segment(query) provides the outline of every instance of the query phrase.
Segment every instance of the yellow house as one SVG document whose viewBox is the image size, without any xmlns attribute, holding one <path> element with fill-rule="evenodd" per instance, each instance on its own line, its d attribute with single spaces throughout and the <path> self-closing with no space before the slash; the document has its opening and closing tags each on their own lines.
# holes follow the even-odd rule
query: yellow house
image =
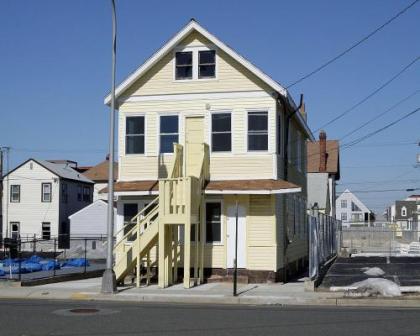
<svg viewBox="0 0 420 336">
<path fill-rule="evenodd" d="M 193 20 L 117 87 L 116 94 L 119 117 L 119 168 L 115 191 L 117 199 L 117 242 L 115 246 L 116 263 L 114 268 L 118 281 L 122 282 L 128 274 L 144 268 L 146 273 L 138 272 L 137 286 L 143 276 L 148 284 L 152 273 L 157 267 L 159 287 L 165 287 L 182 279 L 186 288 L 212 278 L 222 279 L 231 274 L 236 259 L 239 274 L 250 282 L 281 281 L 304 265 L 308 257 L 307 231 L 305 218 L 306 200 L 306 140 L 313 137 L 306 123 L 305 113 L 299 111 L 286 89 L 265 74 Z M 105 104 L 109 104 L 111 97 L 105 97 Z"/>
</svg>

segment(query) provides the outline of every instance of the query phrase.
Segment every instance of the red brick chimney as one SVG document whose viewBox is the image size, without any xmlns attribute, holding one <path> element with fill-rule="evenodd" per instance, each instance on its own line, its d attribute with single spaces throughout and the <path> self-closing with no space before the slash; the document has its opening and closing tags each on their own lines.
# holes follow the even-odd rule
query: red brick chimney
<svg viewBox="0 0 420 336">
<path fill-rule="evenodd" d="M 323 130 L 321 130 L 319 134 L 320 157 L 319 166 L 319 172 L 326 172 L 327 166 L 327 158 L 326 143 L 327 135 L 326 137 L 326 132 Z"/>
</svg>

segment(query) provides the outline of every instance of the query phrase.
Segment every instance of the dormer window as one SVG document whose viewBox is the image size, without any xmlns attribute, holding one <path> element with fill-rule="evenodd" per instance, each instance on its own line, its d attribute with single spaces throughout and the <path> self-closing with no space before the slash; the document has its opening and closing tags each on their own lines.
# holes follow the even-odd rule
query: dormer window
<svg viewBox="0 0 420 336">
<path fill-rule="evenodd" d="M 193 55 L 192 51 L 187 51 L 189 52 L 176 52 L 175 56 L 176 62 L 176 75 L 175 75 L 177 80 L 181 80 L 192 79 L 193 77 Z"/>
<path fill-rule="evenodd" d="M 191 47 L 181 51 L 177 51 L 174 56 L 175 62 L 174 77 L 176 81 L 201 80 L 212 79 L 216 78 L 216 51 L 203 47 Z"/>
</svg>

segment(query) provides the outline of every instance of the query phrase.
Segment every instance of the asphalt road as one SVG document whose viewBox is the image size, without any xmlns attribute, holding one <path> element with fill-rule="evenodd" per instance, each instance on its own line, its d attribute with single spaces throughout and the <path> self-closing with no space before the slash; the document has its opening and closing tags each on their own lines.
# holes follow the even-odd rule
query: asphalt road
<svg viewBox="0 0 420 336">
<path fill-rule="evenodd" d="M 117 303 L 33 300 L 0 300 L 0 335 L 15 336 L 44 336 L 48 335 L 65 336 L 98 335 L 104 336 L 159 335 L 242 335 L 262 335 L 323 336 L 332 335 L 337 336 L 354 335 L 372 336 L 376 335 L 409 336 L 420 335 L 420 309 L 390 309 L 321 307 L 235 306 L 217 306 Z M 69 309 L 77 309 L 71 313 Z"/>
</svg>

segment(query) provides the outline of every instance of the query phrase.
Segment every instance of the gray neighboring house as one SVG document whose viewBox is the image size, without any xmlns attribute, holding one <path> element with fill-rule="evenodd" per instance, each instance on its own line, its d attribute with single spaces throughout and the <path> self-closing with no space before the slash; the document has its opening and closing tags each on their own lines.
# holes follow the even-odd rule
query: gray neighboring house
<svg viewBox="0 0 420 336">
<path fill-rule="evenodd" d="M 54 160 L 48 161 L 30 158 L 4 176 L 3 181 L 4 187 L 3 212 L 7 209 L 7 215 L 3 214 L 3 237 L 21 237 L 22 239 L 36 237 L 42 239 L 48 239 L 59 236 L 61 248 L 67 244 L 70 230 L 68 217 L 92 202 L 93 194 L 93 182 L 77 171 L 77 162 L 65 160 Z M 5 189 L 8 182 L 9 186 L 8 190 Z"/>
<path fill-rule="evenodd" d="M 308 195 L 307 208 L 310 209 L 317 206 L 320 212 L 335 218 L 336 212 L 336 183 L 340 178 L 339 142 L 336 140 L 327 140 L 326 133 L 322 130 L 319 135 L 319 141 L 308 142 L 307 147 L 307 175 Z"/>
<path fill-rule="evenodd" d="M 395 214 L 393 220 L 399 227 L 400 229 L 405 230 L 418 230 L 418 215 L 417 208 L 418 206 L 416 200 L 397 200 L 395 203 Z"/>
</svg>

